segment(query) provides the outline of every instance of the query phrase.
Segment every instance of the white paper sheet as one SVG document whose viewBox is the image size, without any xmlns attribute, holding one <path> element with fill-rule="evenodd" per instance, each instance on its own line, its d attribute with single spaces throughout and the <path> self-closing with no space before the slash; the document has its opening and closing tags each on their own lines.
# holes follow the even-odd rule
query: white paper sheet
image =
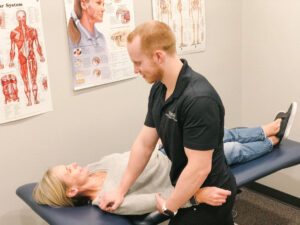
<svg viewBox="0 0 300 225">
<path fill-rule="evenodd" d="M 95 25 L 94 34 L 92 34 L 87 25 L 81 20 L 84 16 L 80 17 L 74 9 L 74 0 L 65 0 L 65 9 L 66 13 L 68 37 L 70 52 L 74 90 L 77 90 L 94 86 L 131 78 L 136 77 L 133 70 L 133 66 L 128 55 L 126 47 L 127 34 L 134 28 L 133 0 L 105 0 L 104 5 L 105 9 L 102 22 L 96 22 Z M 69 26 L 70 18 L 72 18 L 81 34 L 81 38 L 79 43 L 72 41 Z M 86 4 L 86 9 L 90 11 L 94 10 L 94 2 L 101 4 L 102 0 L 90 0 L 90 2 Z M 86 37 L 91 36 L 92 37 L 101 35 L 101 37 L 95 41 L 86 41 Z M 81 31 L 78 27 L 81 26 Z M 95 12 L 98 14 L 99 17 L 99 12 Z"/>
<path fill-rule="evenodd" d="M 176 45 L 178 54 L 185 54 L 187 53 L 204 51 L 206 46 L 206 34 L 205 11 L 205 0 L 152 0 L 153 15 L 153 19 L 161 21 L 169 25 L 173 31 L 176 37 L 177 47 Z"/>
<path fill-rule="evenodd" d="M 39 1 L 33 0 L 20 1 L 2 0 L 0 3 L 0 39 L 1 37 L 0 47 L 0 123 L 4 123 L 47 112 L 52 110 L 52 104 L 47 64 L 46 51 L 44 44 L 44 37 L 42 25 L 40 5 Z"/>
</svg>

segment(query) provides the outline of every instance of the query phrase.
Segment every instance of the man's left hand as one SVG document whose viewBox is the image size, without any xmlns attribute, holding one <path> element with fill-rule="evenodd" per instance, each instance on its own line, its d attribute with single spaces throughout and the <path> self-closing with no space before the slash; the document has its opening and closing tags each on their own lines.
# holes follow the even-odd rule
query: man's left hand
<svg viewBox="0 0 300 225">
<path fill-rule="evenodd" d="M 167 201 L 158 193 L 155 195 L 156 199 L 156 206 L 158 210 L 161 214 L 164 214 L 162 210 L 162 208 L 163 204 Z"/>
</svg>

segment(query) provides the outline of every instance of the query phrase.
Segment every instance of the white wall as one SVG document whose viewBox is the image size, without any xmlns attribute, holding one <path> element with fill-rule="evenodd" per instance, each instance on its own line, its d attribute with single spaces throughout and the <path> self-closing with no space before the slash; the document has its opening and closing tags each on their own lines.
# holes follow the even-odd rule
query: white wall
<svg viewBox="0 0 300 225">
<path fill-rule="evenodd" d="M 291 101 L 297 101 L 300 105 L 300 90 L 299 86 L 300 82 L 300 68 L 299 64 L 300 54 L 300 0 L 244 0 L 242 7 L 242 121 L 244 126 L 253 126 L 267 123 L 275 118 L 276 113 L 281 110 L 286 111 Z M 260 180 L 261 183 L 295 196 L 300 197 L 300 165 L 280 171 L 265 178 Z M 291 133 L 290 138 L 294 140 L 300 141 L 300 119 L 299 110 L 295 119 Z"/>
<path fill-rule="evenodd" d="M 76 92 L 72 91 L 71 73 L 67 43 L 64 5 L 62 0 L 41 0 L 42 14 L 47 52 L 47 57 L 54 108 L 52 112 L 8 124 L 0 125 L 1 147 L 0 170 L 1 183 L 0 202 L 0 224 L 11 225 L 36 225 L 45 223 L 15 195 L 16 188 L 23 184 L 38 181 L 46 169 L 57 164 L 76 161 L 80 164 L 85 164 L 112 152 L 128 151 L 143 123 L 146 111 L 148 94 L 150 87 L 142 78 L 138 78 Z M 241 20 L 241 2 L 236 0 L 208 0 L 206 5 L 207 25 L 207 48 L 205 52 L 185 56 L 193 68 L 207 77 L 216 87 L 223 99 L 226 109 L 226 121 L 229 126 L 239 125 L 241 120 L 241 56 Z M 151 9 L 151 1 L 134 0 L 136 25 L 152 18 Z"/>
</svg>

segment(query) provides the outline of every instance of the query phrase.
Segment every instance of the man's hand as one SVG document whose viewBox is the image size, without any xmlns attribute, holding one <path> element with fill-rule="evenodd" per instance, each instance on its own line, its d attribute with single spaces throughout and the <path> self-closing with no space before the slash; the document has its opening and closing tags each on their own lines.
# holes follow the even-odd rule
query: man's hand
<svg viewBox="0 0 300 225">
<path fill-rule="evenodd" d="M 10 62 L 9 65 L 10 69 L 12 67 L 14 67 L 14 62 Z"/>
<path fill-rule="evenodd" d="M 216 187 L 202 187 L 204 188 L 200 188 L 196 193 L 195 196 L 198 203 L 204 203 L 208 204 L 212 206 L 220 206 L 224 203 L 226 202 L 226 198 L 231 195 L 231 191 L 230 191 Z"/>
<path fill-rule="evenodd" d="M 118 189 L 115 190 L 110 192 L 103 193 L 103 194 L 99 197 L 98 204 L 101 209 L 105 211 L 111 212 L 115 210 L 120 206 L 124 199 L 124 197 Z"/>
<path fill-rule="evenodd" d="M 158 210 L 161 214 L 164 214 L 162 210 L 163 203 L 166 201 L 165 199 L 161 197 L 161 195 L 157 193 L 155 196 L 156 198 L 156 206 Z"/>
</svg>

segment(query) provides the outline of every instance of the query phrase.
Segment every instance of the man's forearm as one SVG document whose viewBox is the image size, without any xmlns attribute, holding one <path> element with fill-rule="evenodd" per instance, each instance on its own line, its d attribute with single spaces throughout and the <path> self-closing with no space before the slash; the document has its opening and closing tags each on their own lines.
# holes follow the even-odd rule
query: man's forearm
<svg viewBox="0 0 300 225">
<path fill-rule="evenodd" d="M 119 189 L 124 196 L 127 192 L 128 192 L 129 188 L 133 185 L 136 180 L 143 171 L 147 164 L 150 158 L 152 153 L 155 146 L 145 146 L 138 140 L 137 139 L 132 147 L 132 148 L 129 159 L 128 165 L 126 169 L 120 184 Z"/>
<path fill-rule="evenodd" d="M 188 165 L 187 165 L 179 177 L 175 187 L 174 191 L 171 195 L 167 200 L 166 203 L 166 207 L 171 210 L 173 211 L 177 211 L 181 206 L 191 198 L 202 185 L 207 177 L 210 171 L 210 168 L 203 168 L 197 171 L 196 169 Z"/>
</svg>

